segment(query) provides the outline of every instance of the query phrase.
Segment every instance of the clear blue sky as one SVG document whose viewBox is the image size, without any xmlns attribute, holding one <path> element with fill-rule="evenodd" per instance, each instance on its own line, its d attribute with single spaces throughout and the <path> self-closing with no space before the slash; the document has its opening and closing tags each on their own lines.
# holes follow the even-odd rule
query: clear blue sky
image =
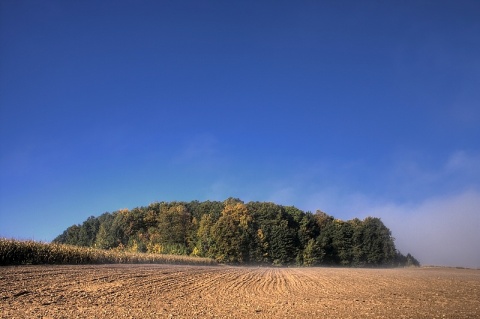
<svg viewBox="0 0 480 319">
<path fill-rule="evenodd" d="M 0 236 L 50 241 L 70 225 L 83 222 L 88 216 L 146 205 L 155 201 L 223 200 L 230 197 L 292 205 L 307 211 L 322 210 L 342 220 L 371 215 L 380 217 L 392 231 L 397 245 L 404 253 L 411 252 L 423 263 L 480 267 L 480 1 L 39 1 L 5 0 L 0 2 Z"/>
</svg>

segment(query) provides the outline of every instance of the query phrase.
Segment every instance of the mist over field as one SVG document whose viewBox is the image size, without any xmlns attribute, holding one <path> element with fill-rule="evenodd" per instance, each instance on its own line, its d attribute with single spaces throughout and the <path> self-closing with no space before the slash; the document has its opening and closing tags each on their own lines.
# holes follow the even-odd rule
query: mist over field
<svg viewBox="0 0 480 319">
<path fill-rule="evenodd" d="M 380 217 L 390 228 L 396 240 L 396 244 L 401 251 L 409 251 L 416 256 L 423 265 L 460 266 L 474 268 L 480 268 L 480 251 L 479 247 L 480 239 L 480 192 L 468 191 L 462 194 L 445 197 L 429 199 L 417 205 L 389 205 L 373 209 L 372 214 Z"/>
</svg>

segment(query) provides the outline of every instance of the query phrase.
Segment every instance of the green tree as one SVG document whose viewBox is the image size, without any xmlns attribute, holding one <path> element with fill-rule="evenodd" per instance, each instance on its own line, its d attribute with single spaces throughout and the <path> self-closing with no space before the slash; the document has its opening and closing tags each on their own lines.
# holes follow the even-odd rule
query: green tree
<svg viewBox="0 0 480 319">
<path fill-rule="evenodd" d="M 420 266 L 420 262 L 409 253 L 408 253 L 406 257 L 406 261 L 405 265 L 408 266 L 413 266 L 418 267 Z"/>
<path fill-rule="evenodd" d="M 113 220 L 109 219 L 111 220 L 107 220 L 100 224 L 99 230 L 96 237 L 95 243 L 95 247 L 102 249 L 110 249 L 115 247 L 117 241 L 112 230 L 112 228 Z"/>
<path fill-rule="evenodd" d="M 187 251 L 188 243 L 189 245 L 188 239 L 189 231 L 191 227 L 191 222 L 190 215 L 184 205 L 180 204 L 176 204 L 162 211 L 158 218 L 158 224 L 160 240 L 164 248 L 166 253 L 178 253 L 183 250 Z"/>
<path fill-rule="evenodd" d="M 239 202 L 231 202 L 226 204 L 221 216 L 212 228 L 212 236 L 215 243 L 214 250 L 216 259 L 222 262 L 244 262 L 248 261 L 249 253 L 249 245 L 250 237 L 249 228 L 252 218 L 244 204 Z"/>
<path fill-rule="evenodd" d="M 268 234 L 269 244 L 269 256 L 272 261 L 275 265 L 281 265 L 288 264 L 292 263 L 295 259 L 296 255 L 296 233 L 295 229 L 289 227 L 288 221 L 284 219 L 277 219 L 270 225 Z"/>
<path fill-rule="evenodd" d="M 215 257 L 215 252 L 216 250 L 214 245 L 214 241 L 212 233 L 212 229 L 215 223 L 211 214 L 204 214 L 201 218 L 197 232 L 197 243 L 195 247 L 195 255 L 206 257 Z"/>
<path fill-rule="evenodd" d="M 303 265 L 308 266 L 315 266 L 321 264 L 325 255 L 325 253 L 321 247 L 319 241 L 312 238 L 310 238 L 304 250 L 303 251 Z"/>
<path fill-rule="evenodd" d="M 382 222 L 379 218 L 367 217 L 363 222 L 363 245 L 364 249 L 363 253 L 365 257 L 367 265 L 372 265 L 376 266 L 393 264 L 395 258 L 396 252 L 393 238 L 390 231 Z"/>
<path fill-rule="evenodd" d="M 352 227 L 350 223 L 346 222 L 336 219 L 333 224 L 334 228 L 332 243 L 334 251 L 337 257 L 338 262 L 343 266 L 349 266 L 352 262 L 353 256 L 353 252 L 352 239 L 353 231 Z"/>
<path fill-rule="evenodd" d="M 352 266 L 364 266 L 366 262 L 365 252 L 363 249 L 364 234 L 363 236 L 364 229 L 363 222 L 357 218 L 349 221 L 353 230 L 352 237 Z"/>
</svg>

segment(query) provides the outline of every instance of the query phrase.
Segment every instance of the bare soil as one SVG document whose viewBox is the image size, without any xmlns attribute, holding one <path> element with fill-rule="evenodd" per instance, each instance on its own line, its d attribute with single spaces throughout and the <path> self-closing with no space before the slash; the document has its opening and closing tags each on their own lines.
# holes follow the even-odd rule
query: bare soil
<svg viewBox="0 0 480 319">
<path fill-rule="evenodd" d="M 480 270 L 440 268 L 378 269 L 308 268 L 281 268 L 209 266 L 141 265 L 90 265 L 86 266 L 34 266 L 0 267 L 0 318 L 480 318 Z"/>
</svg>

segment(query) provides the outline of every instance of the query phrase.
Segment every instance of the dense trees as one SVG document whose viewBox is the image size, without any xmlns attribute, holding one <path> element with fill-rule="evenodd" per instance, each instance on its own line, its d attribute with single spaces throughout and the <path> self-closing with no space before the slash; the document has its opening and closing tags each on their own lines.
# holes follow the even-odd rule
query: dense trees
<svg viewBox="0 0 480 319">
<path fill-rule="evenodd" d="M 230 198 L 222 202 L 215 201 L 169 202 L 155 202 L 146 207 L 138 207 L 131 210 L 124 209 L 110 213 L 105 213 L 98 217 L 89 217 L 82 225 L 74 225 L 66 229 L 54 242 L 108 249 L 116 249 L 140 252 L 181 254 L 214 258 L 220 262 L 233 263 L 252 263 L 282 265 L 298 265 L 386 266 L 419 265 L 418 261 L 408 253 L 406 257 L 396 250 L 390 230 L 377 218 L 369 217 L 363 220 L 355 219 L 347 221 L 338 220 L 320 210 L 314 214 L 302 211 L 294 207 L 262 202 L 253 202 L 245 203 L 238 199 Z"/>
</svg>

